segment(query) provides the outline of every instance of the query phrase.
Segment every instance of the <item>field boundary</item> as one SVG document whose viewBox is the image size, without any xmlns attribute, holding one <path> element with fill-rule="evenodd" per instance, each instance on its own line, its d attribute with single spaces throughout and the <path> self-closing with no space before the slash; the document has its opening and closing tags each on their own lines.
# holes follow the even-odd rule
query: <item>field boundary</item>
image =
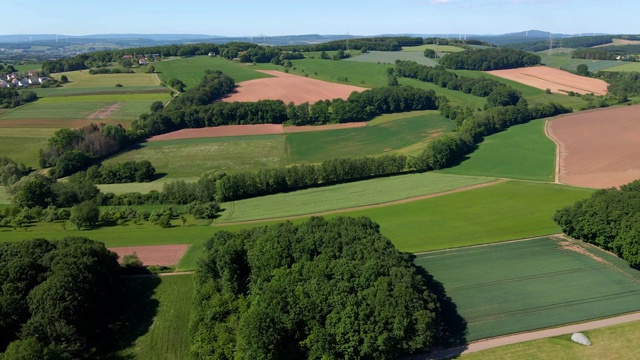
<svg viewBox="0 0 640 360">
<path fill-rule="evenodd" d="M 212 224 L 211 227 L 234 225 L 257 223 L 281 220 L 288 220 L 304 218 L 312 216 L 322 216 L 340 213 L 388 206 L 402 204 L 445 195 L 491 186 L 510 181 L 510 179 L 499 179 L 491 181 L 436 193 L 407 198 L 386 202 L 354 207 L 333 210 L 321 212 L 312 213 L 281 217 L 270 218 L 232 222 L 221 222 Z"/>
<path fill-rule="evenodd" d="M 471 245 L 467 246 L 441 249 L 420 252 L 410 253 L 417 256 L 431 254 L 439 252 L 445 252 L 455 250 L 465 249 L 476 248 L 514 243 L 529 241 L 545 238 L 557 237 L 565 235 L 562 233 L 555 234 L 543 235 L 533 237 L 529 237 L 525 238 L 508 240 L 475 245 Z"/>
<path fill-rule="evenodd" d="M 515 334 L 472 342 L 466 345 L 446 350 L 437 351 L 427 355 L 419 356 L 408 358 L 412 360 L 433 359 L 445 359 L 502 346 L 546 338 L 570 334 L 576 332 L 592 330 L 636 321 L 640 321 L 640 311 L 619 316 L 607 318 L 553 328 Z"/>
</svg>

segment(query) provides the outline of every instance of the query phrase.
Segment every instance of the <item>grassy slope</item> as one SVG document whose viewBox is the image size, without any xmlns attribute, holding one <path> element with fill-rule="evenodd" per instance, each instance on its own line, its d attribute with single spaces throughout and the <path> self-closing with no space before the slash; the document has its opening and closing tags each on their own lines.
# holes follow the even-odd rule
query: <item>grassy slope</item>
<svg viewBox="0 0 640 360">
<path fill-rule="evenodd" d="M 640 72 L 640 63 L 634 62 L 628 62 L 618 66 L 608 68 L 604 69 L 607 71 L 622 72 L 630 71 L 628 72 Z"/>
<path fill-rule="evenodd" d="M 256 72 L 254 67 L 249 64 L 243 64 L 218 57 L 213 58 L 206 56 L 194 56 L 194 57 L 174 59 L 166 61 L 154 62 L 153 64 L 159 76 L 164 82 L 171 78 L 176 78 L 182 81 L 189 87 L 197 85 L 204 75 L 205 70 L 219 70 L 232 77 L 236 83 L 243 81 L 260 78 L 269 77 L 271 75 Z"/>
<path fill-rule="evenodd" d="M 447 294 L 456 303 L 458 311 L 468 324 L 468 341 L 554 326 L 640 310 L 640 273 L 629 269 L 627 264 L 613 255 L 592 247 L 584 245 L 600 261 L 575 251 L 565 250 L 560 244 L 561 240 L 542 238 L 528 241 L 515 242 L 491 246 L 466 248 L 422 254 L 416 258 L 416 264 L 422 266 L 444 285 Z M 582 242 L 575 242 L 576 246 L 581 247 Z"/>
<path fill-rule="evenodd" d="M 326 187 L 316 188 L 243 200 L 222 204 L 223 211 L 221 218 L 217 221 L 242 221 L 258 219 L 265 219 L 314 213 L 339 209 L 383 203 L 408 198 L 447 191 L 476 184 L 492 181 L 492 178 L 463 177 L 434 173 L 422 173 L 367 180 L 355 183 L 349 183 Z"/>
<path fill-rule="evenodd" d="M 170 177 L 175 178 L 200 176 L 202 172 L 209 170 L 221 170 L 228 172 L 255 170 L 262 167 L 275 167 L 287 164 L 284 135 L 261 135 L 257 136 L 172 140 L 142 143 L 139 148 L 130 149 L 104 162 L 111 163 L 133 160 L 149 160 L 154 166 L 158 173 L 166 173 Z"/>
<path fill-rule="evenodd" d="M 370 51 L 370 52 L 344 60 L 347 61 L 371 63 L 384 64 L 395 64 L 395 60 L 414 61 L 418 63 L 429 66 L 434 66 L 438 64 L 434 59 L 427 58 L 420 52 L 410 51 L 404 52 L 375 51 Z"/>
<path fill-rule="evenodd" d="M 505 131 L 489 136 L 480 144 L 478 149 L 472 153 L 458 166 L 443 170 L 444 173 L 503 177 L 530 180 L 553 181 L 555 168 L 555 144 L 544 133 L 544 125 L 546 120 L 542 119 L 511 127 Z"/>
<path fill-rule="evenodd" d="M 188 359 L 190 342 L 188 328 L 191 306 L 193 299 L 194 288 L 193 275 L 181 275 L 179 276 L 166 276 L 162 277 L 150 300 L 140 304 L 136 304 L 139 308 L 135 309 L 141 312 L 156 311 L 153 322 L 144 334 L 140 335 L 130 347 L 120 351 L 117 355 L 123 358 L 133 358 L 141 360 Z M 126 281 L 148 281 L 143 279 L 132 279 Z"/>
<path fill-rule="evenodd" d="M 572 60 L 570 54 L 556 55 L 549 56 L 545 51 L 537 53 L 542 57 L 542 63 L 551 67 L 575 71 L 579 64 L 586 64 L 589 68 L 590 71 L 598 71 L 603 70 L 620 65 L 622 61 L 606 60 L 573 59 Z"/>
<path fill-rule="evenodd" d="M 165 183 L 180 180 L 187 182 L 195 182 L 200 178 L 196 177 L 175 178 L 171 177 L 163 177 L 152 182 L 138 183 L 110 184 L 97 184 L 97 186 L 102 192 L 106 193 L 110 192 L 115 194 L 119 194 L 133 192 L 147 193 L 153 190 L 160 191 L 162 190 Z"/>
<path fill-rule="evenodd" d="M 355 157 L 380 154 L 393 150 L 398 150 L 424 141 L 431 136 L 449 132 L 454 128 L 453 123 L 440 115 L 436 114 L 428 114 L 369 127 L 317 132 L 287 134 L 287 145 L 290 156 L 290 163 L 310 163 L 319 162 L 329 158 L 340 157 Z"/>
<path fill-rule="evenodd" d="M 28 166 L 38 168 L 39 150 L 47 145 L 48 138 L 52 136 L 56 129 L 42 128 L 0 128 L 0 156 L 7 156 L 20 163 L 21 162 Z"/>
<path fill-rule="evenodd" d="M 548 338 L 500 347 L 461 356 L 462 360 L 517 360 L 521 359 L 542 360 L 552 358 L 570 360 L 628 359 L 633 358 L 637 352 L 637 344 L 640 339 L 640 322 L 634 322 L 583 332 L 591 341 L 592 345 L 588 347 L 574 343 L 570 339 L 570 335 Z"/>
<path fill-rule="evenodd" d="M 6 189 L 4 186 L 0 186 L 0 204 L 5 205 L 3 204 L 8 204 L 10 203 L 10 199 Z M 1 206 L 0 208 L 1 210 Z"/>
</svg>

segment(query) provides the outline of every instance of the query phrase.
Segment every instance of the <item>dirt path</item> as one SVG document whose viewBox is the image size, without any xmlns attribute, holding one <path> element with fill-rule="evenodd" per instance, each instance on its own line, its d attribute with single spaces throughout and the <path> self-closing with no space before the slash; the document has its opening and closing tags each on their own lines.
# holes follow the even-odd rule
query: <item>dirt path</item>
<svg viewBox="0 0 640 360">
<path fill-rule="evenodd" d="M 636 312 L 630 314 L 604 319 L 592 321 L 560 327 L 518 334 L 472 342 L 467 345 L 459 347 L 435 352 L 428 355 L 418 356 L 410 358 L 415 360 L 422 359 L 441 359 L 453 357 L 460 355 L 512 344 L 552 337 L 571 334 L 575 332 L 580 332 L 637 321 L 640 321 L 640 312 Z"/>
<path fill-rule="evenodd" d="M 550 120 L 546 120 L 545 122 L 544 131 L 546 136 L 553 141 L 556 147 L 555 158 L 555 166 L 554 179 L 554 183 L 559 184 L 561 184 L 559 180 L 560 168 L 560 155 L 561 147 L 559 143 L 549 132 L 549 126 Z"/>
<path fill-rule="evenodd" d="M 109 118 L 111 114 L 121 108 L 122 104 L 121 102 L 117 102 L 117 103 L 103 107 L 103 108 L 99 109 L 86 117 L 89 119 L 104 119 Z"/>
<path fill-rule="evenodd" d="M 334 214 L 366 209 L 375 208 L 406 203 L 426 199 L 475 189 L 499 184 L 511 180 L 509 179 L 499 179 L 484 183 L 473 185 L 452 190 L 403 199 L 387 202 L 361 206 L 327 211 L 321 212 L 304 214 L 292 216 L 269 218 L 245 221 L 229 222 L 221 222 L 212 224 L 213 227 L 221 226 L 245 224 L 257 223 L 278 220 L 290 220 L 309 217 L 312 216 L 324 216 Z"/>
</svg>

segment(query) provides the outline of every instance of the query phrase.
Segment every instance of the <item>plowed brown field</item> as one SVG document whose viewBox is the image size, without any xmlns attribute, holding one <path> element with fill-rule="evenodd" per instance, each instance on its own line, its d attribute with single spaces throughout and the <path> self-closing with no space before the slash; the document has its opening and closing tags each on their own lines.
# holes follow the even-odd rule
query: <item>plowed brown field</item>
<svg viewBox="0 0 640 360">
<path fill-rule="evenodd" d="M 580 76 L 561 70 L 544 66 L 536 66 L 530 67 L 502 70 L 487 71 L 487 73 L 503 78 L 514 81 L 543 90 L 549 89 L 553 92 L 560 93 L 567 93 L 571 91 L 582 94 L 593 93 L 597 95 L 606 95 L 608 84 L 602 80 Z"/>
<path fill-rule="evenodd" d="M 566 184 L 594 188 L 602 188 L 617 187 L 640 178 L 640 115 L 640 106 L 629 106 L 579 113 L 553 119 L 547 125 L 547 132 L 559 145 L 559 181 Z"/>
<path fill-rule="evenodd" d="M 237 92 L 224 99 L 225 102 L 252 102 L 260 100 L 281 100 L 286 104 L 292 102 L 295 104 L 300 104 L 306 102 L 313 103 L 319 100 L 324 100 L 338 98 L 347 99 L 350 94 L 355 91 L 360 92 L 368 89 L 355 86 L 332 83 L 289 74 L 278 71 L 270 70 L 265 70 L 261 72 L 274 76 L 270 78 L 264 78 L 246 81 L 237 84 Z"/>
<path fill-rule="evenodd" d="M 259 125 L 230 125 L 213 127 L 209 127 L 193 129 L 184 129 L 152 137 L 147 140 L 148 141 L 176 140 L 181 139 L 206 138 L 213 137 L 225 137 L 236 136 L 257 135 L 284 134 L 283 126 L 274 124 L 263 124 Z"/>
<path fill-rule="evenodd" d="M 140 246 L 126 247 L 119 247 L 109 248 L 109 250 L 118 254 L 121 259 L 125 255 L 136 253 L 145 266 L 154 265 L 170 266 L 177 264 L 185 253 L 189 246 L 188 244 L 177 244 L 173 245 Z"/>
</svg>

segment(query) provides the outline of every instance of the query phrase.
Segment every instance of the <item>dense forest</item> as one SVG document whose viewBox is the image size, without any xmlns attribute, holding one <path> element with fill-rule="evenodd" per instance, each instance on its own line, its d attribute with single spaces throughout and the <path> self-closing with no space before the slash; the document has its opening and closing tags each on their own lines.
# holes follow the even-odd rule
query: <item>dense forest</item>
<svg viewBox="0 0 640 360">
<path fill-rule="evenodd" d="M 610 45 L 610 46 L 594 48 L 579 49 L 572 52 L 571 57 L 577 59 L 615 60 L 632 61 L 637 61 L 640 54 L 640 45 Z"/>
<path fill-rule="evenodd" d="M 97 357 L 103 349 L 108 326 L 113 321 L 118 297 L 118 282 L 121 271 L 116 254 L 107 250 L 103 244 L 84 238 L 66 238 L 55 242 L 39 239 L 10 243 L 0 243 L 0 359 L 92 359 Z"/>
<path fill-rule="evenodd" d="M 289 222 L 235 233 L 218 231 L 205 245 L 205 255 L 196 272 L 196 301 L 191 323 L 192 335 L 192 350 L 198 358 L 228 359 L 390 359 L 429 351 L 438 341 L 437 323 L 439 304 L 408 257 L 395 249 L 389 240 L 380 234 L 379 226 L 366 218 L 339 218 L 328 220 L 316 217 L 296 226 Z"/>
<path fill-rule="evenodd" d="M 452 69 L 460 69 L 484 71 L 506 69 L 531 66 L 537 65 L 541 63 L 541 59 L 538 55 L 518 50 L 505 48 L 489 48 L 485 49 L 478 49 L 468 50 L 461 52 L 448 54 L 439 60 L 442 66 Z"/>
<path fill-rule="evenodd" d="M 594 77 L 599 78 L 609 83 L 608 92 L 617 96 L 626 97 L 636 96 L 640 94 L 640 72 L 617 72 L 599 71 L 591 74 Z"/>
<path fill-rule="evenodd" d="M 612 43 L 612 35 L 598 35 L 596 36 L 591 36 L 569 37 L 560 39 L 556 38 L 552 38 L 552 43 L 551 44 L 553 48 L 565 47 L 566 48 L 587 48 L 599 45 L 608 44 Z M 535 52 L 548 50 L 550 46 L 550 42 L 549 38 L 544 40 L 540 40 L 529 42 L 523 42 L 507 44 L 503 45 L 503 47 L 525 51 Z"/>
<path fill-rule="evenodd" d="M 640 269 L 640 217 L 640 179 L 623 186 L 618 189 L 613 188 L 596 191 L 589 199 L 580 200 L 572 205 L 557 211 L 553 220 L 560 225 L 564 233 L 570 236 L 595 245 L 612 252 L 626 261 L 634 268 Z"/>
<path fill-rule="evenodd" d="M 32 102 L 37 100 L 38 96 L 34 91 L 30 90 L 21 90 L 19 91 L 13 88 L 0 88 L 0 109 L 5 108 L 12 108 L 17 107 L 26 103 Z"/>
</svg>

